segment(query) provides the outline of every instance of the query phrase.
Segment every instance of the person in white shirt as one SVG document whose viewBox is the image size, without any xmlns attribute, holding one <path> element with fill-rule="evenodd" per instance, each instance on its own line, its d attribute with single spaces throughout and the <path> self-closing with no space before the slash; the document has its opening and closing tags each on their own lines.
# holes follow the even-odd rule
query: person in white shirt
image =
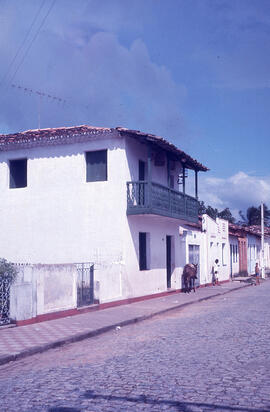
<svg viewBox="0 0 270 412">
<path fill-rule="evenodd" d="M 218 271 L 219 267 L 218 263 L 219 261 L 217 258 L 214 263 L 214 265 L 212 271 L 212 283 L 214 285 L 212 286 L 220 284 L 218 282 Z"/>
</svg>

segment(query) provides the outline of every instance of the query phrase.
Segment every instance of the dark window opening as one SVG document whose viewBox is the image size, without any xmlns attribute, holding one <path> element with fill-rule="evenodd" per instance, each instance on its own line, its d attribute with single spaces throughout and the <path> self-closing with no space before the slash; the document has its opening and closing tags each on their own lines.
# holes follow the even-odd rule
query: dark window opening
<svg viewBox="0 0 270 412">
<path fill-rule="evenodd" d="M 10 188 L 20 188 L 27 187 L 27 159 L 18 159 L 9 161 L 10 177 Z"/>
<path fill-rule="evenodd" d="M 139 161 L 139 181 L 144 181 L 145 179 L 145 162 L 140 160 Z"/>
<path fill-rule="evenodd" d="M 147 248 L 146 233 L 144 232 L 140 232 L 139 235 L 139 266 L 140 270 L 147 270 Z"/>
<path fill-rule="evenodd" d="M 99 150 L 101 151 L 86 152 L 86 181 L 88 182 L 101 181 L 107 181 L 107 150 Z"/>
</svg>

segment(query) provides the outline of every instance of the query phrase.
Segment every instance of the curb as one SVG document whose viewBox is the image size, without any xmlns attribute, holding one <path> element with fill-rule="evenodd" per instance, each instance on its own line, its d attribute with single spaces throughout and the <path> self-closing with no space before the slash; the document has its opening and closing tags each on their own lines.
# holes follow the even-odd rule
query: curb
<svg viewBox="0 0 270 412">
<path fill-rule="evenodd" d="M 252 286 L 252 284 L 245 284 L 247 285 L 242 285 L 233 289 L 222 292 L 218 292 L 212 295 L 198 299 L 199 300 L 184 303 L 158 311 L 151 313 L 147 315 L 143 315 L 107 326 L 101 327 L 101 328 L 86 332 L 76 334 L 68 338 L 58 340 L 51 343 L 33 347 L 14 354 L 0 356 L 0 366 L 10 362 L 18 360 L 38 353 L 42 353 L 50 349 L 57 348 L 64 345 L 76 342 L 103 334 L 108 332 L 114 329 L 118 326 L 122 327 L 144 321 L 165 313 L 182 308 L 204 301 L 233 292 L 246 287 Z"/>
</svg>

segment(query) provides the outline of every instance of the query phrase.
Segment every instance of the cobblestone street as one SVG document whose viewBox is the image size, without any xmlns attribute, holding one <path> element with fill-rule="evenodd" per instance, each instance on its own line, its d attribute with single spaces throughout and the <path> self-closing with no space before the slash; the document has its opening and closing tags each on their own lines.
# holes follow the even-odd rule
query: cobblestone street
<svg viewBox="0 0 270 412">
<path fill-rule="evenodd" d="M 138 324 L 127 326 L 91 339 L 72 344 L 5 365 L 0 368 L 1 401 L 0 412 L 35 411 L 58 412 L 101 411 L 181 411 L 187 412 L 208 411 L 270 411 L 270 329 L 269 325 L 270 313 L 270 282 L 264 282 L 260 287 L 252 286 L 190 306 L 182 310 L 177 310 Z"/>
</svg>

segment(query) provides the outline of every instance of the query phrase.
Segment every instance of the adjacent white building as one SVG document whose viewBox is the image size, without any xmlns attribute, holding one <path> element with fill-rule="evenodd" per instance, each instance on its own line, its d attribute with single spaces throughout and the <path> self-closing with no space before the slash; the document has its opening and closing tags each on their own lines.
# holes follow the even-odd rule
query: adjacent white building
<svg viewBox="0 0 270 412">
<path fill-rule="evenodd" d="M 229 242 L 228 225 L 228 221 L 223 219 L 218 218 L 214 220 L 207 215 L 203 215 L 202 220 L 202 230 L 206 237 L 205 244 L 205 261 L 206 263 L 205 278 L 202 283 L 206 283 L 207 284 L 212 282 L 213 270 L 214 264 L 217 259 L 218 261 L 218 278 L 220 282 L 223 282 L 229 280 L 230 272 L 230 249 Z"/>
</svg>

